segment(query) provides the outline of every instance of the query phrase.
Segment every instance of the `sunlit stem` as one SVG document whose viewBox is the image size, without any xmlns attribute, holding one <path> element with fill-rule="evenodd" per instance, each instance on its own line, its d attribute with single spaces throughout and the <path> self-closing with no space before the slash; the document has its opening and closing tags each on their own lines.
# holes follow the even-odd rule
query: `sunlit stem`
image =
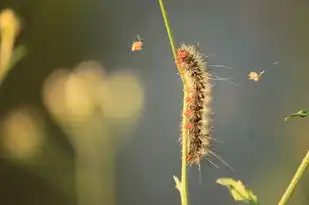
<svg viewBox="0 0 309 205">
<path fill-rule="evenodd" d="M 279 205 L 283 205 L 287 204 L 288 201 L 292 195 L 295 189 L 295 188 L 301 177 L 305 171 L 309 163 L 309 151 L 307 151 L 307 153 L 305 157 L 303 159 L 301 164 L 300 165 L 293 178 L 285 192 L 280 201 L 278 204 Z"/>
<path fill-rule="evenodd" d="M 188 205 L 188 195 L 187 174 L 187 158 L 188 136 L 187 130 L 186 130 L 183 125 L 182 136 L 182 155 L 181 176 L 181 185 L 180 189 L 181 203 L 183 205 Z M 169 39 L 170 44 L 175 61 L 176 61 L 176 49 L 171 29 L 169 25 L 169 23 L 166 10 L 164 4 L 163 0 L 159 0 L 159 2 L 163 17 L 165 26 Z M 177 68 L 182 80 L 184 87 L 185 85 L 185 81 L 182 74 L 181 70 L 178 66 Z M 186 103 L 183 103 L 183 113 L 185 112 L 186 108 Z M 187 118 L 183 117 L 184 124 L 186 123 L 186 119 Z"/>
</svg>

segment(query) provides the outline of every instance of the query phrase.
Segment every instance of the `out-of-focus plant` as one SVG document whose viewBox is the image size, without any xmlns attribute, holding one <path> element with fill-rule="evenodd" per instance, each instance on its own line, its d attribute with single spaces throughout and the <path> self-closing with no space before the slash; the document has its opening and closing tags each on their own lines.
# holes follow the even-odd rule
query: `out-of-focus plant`
<svg viewBox="0 0 309 205">
<path fill-rule="evenodd" d="M 76 153 L 75 163 L 76 167 L 76 189 L 79 204 L 104 204 L 115 205 L 114 180 L 114 170 L 116 149 L 128 139 L 129 129 L 133 127 L 138 118 L 143 107 L 144 97 L 144 93 L 140 83 L 136 76 L 129 72 L 121 72 L 110 75 L 106 75 L 103 68 L 99 62 L 93 61 L 87 61 L 79 64 L 72 71 L 68 69 L 59 69 L 54 72 L 46 79 L 43 89 L 43 98 L 46 108 L 62 129 L 66 134 Z M 126 138 L 121 137 L 125 134 Z"/>
<path fill-rule="evenodd" d="M 140 111 L 143 107 L 144 97 L 143 89 L 138 79 L 130 72 L 115 73 L 110 76 L 105 75 L 103 68 L 97 61 L 81 62 L 72 72 L 67 69 L 61 69 L 52 74 L 45 82 L 43 90 L 44 101 L 47 109 L 67 135 L 76 153 L 76 189 L 79 204 L 115 204 L 114 187 L 114 164 L 116 148 L 124 142 L 127 138 L 116 138 L 125 134 L 133 127 L 140 115 Z M 1 139 L 7 155 L 24 161 L 39 151 L 44 138 L 42 132 L 38 133 L 34 131 L 41 131 L 36 124 L 32 123 L 30 114 L 24 110 L 18 110 L 10 115 L 4 120 L 2 133 L 4 137 Z M 15 41 L 21 29 L 21 23 L 12 9 L 5 9 L 0 14 L 0 85 L 7 74 L 26 53 L 26 46 L 18 46 L 14 49 Z"/>
<path fill-rule="evenodd" d="M 9 112 L 6 116 L 1 122 L 1 135 L 0 142 L 4 157 L 11 161 L 11 162 L 18 163 L 25 165 L 32 164 L 36 162 L 42 153 L 43 147 L 46 141 L 45 124 L 40 114 L 34 107 L 24 106 L 20 106 L 20 107 Z"/>
<path fill-rule="evenodd" d="M 16 37 L 17 37 L 20 32 L 21 28 L 21 24 L 15 13 L 10 9 L 4 9 L 0 14 L 0 35 L 1 39 L 0 46 L 0 83 L 2 83 L 5 77 L 11 68 L 26 54 L 26 50 L 25 46 L 19 46 L 15 49 L 14 50 L 14 45 Z"/>
</svg>

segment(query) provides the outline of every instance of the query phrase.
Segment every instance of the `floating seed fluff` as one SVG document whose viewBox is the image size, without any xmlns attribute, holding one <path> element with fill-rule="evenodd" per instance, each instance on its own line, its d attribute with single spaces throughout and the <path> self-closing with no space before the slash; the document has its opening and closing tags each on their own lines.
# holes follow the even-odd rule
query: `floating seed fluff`
<svg viewBox="0 0 309 205">
<path fill-rule="evenodd" d="M 206 69 L 206 59 L 204 55 L 200 53 L 197 47 L 193 45 L 188 45 L 182 44 L 178 50 L 177 48 L 177 56 L 176 63 L 181 72 L 180 75 L 182 76 L 185 83 L 184 90 L 184 104 L 183 117 L 181 126 L 183 131 L 185 130 L 188 134 L 187 160 L 189 165 L 194 164 L 199 165 L 201 160 L 210 153 L 211 153 L 209 139 L 210 141 L 211 115 L 211 110 L 210 108 L 211 104 L 212 84 L 210 79 L 211 75 Z"/>
</svg>

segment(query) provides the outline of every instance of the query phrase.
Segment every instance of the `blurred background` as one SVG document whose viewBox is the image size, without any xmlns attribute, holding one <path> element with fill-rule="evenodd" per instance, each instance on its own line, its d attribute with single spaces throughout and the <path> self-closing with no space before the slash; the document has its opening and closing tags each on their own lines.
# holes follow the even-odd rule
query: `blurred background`
<svg viewBox="0 0 309 205">
<path fill-rule="evenodd" d="M 179 192 L 174 187 L 173 175 L 180 176 L 180 160 L 179 129 L 182 104 L 182 86 L 174 64 L 158 2 L 138 0 L 125 1 L 117 0 L 52 0 L 36 1 L 0 0 L 0 11 L 10 7 L 21 21 L 19 34 L 14 44 L 27 46 L 26 56 L 14 66 L 2 83 L 0 90 L 0 203 L 4 205 L 129 205 L 180 204 Z M 214 145 L 214 149 L 236 172 L 231 171 L 217 159 L 212 160 L 221 167 L 217 170 L 205 160 L 201 166 L 201 184 L 197 166 L 189 167 L 189 193 L 191 204 L 236 204 L 225 187 L 215 184 L 218 177 L 230 177 L 241 180 L 259 197 L 262 204 L 277 204 L 308 148 L 308 119 L 294 119 L 285 123 L 283 118 L 301 109 L 309 109 L 309 96 L 304 92 L 308 86 L 309 44 L 309 2 L 302 0 L 245 0 L 166 0 L 166 6 L 176 42 L 199 43 L 201 51 L 211 56 L 209 64 L 229 66 L 233 69 L 209 67 L 215 75 L 233 79 L 238 85 L 225 81 L 216 81 L 213 106 L 214 118 L 214 137 L 225 142 Z M 289 204 L 309 205 L 309 176 L 306 172 Z M 137 35 L 145 39 L 143 51 L 132 52 L 130 48 Z M 266 70 L 259 82 L 248 80 L 249 71 L 259 72 Z"/>
</svg>

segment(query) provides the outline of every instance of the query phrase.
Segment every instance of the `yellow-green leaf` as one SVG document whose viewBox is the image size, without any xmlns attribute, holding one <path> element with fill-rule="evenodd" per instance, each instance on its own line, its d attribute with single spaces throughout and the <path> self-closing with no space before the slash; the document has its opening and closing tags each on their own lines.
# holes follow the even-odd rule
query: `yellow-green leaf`
<svg viewBox="0 0 309 205">
<path fill-rule="evenodd" d="M 259 204 L 258 201 L 257 196 L 254 195 L 251 190 L 247 189 L 244 185 L 240 180 L 237 180 L 237 181 L 231 178 L 219 178 L 218 180 L 217 178 L 217 183 L 227 187 L 229 189 L 232 196 L 236 201 L 244 201 L 250 203 L 248 204 L 257 205 Z"/>
<path fill-rule="evenodd" d="M 23 45 L 22 45 L 18 46 L 18 47 L 14 49 L 12 57 L 10 60 L 10 61 L 7 67 L 4 72 L 8 72 L 11 68 L 15 66 L 15 64 L 21 60 L 26 54 L 27 50 L 25 46 Z"/>
<path fill-rule="evenodd" d="M 306 110 L 299 110 L 299 111 L 294 113 L 290 115 L 285 118 L 285 121 L 289 120 L 290 118 L 299 117 L 303 118 L 308 116 L 309 114 L 309 112 Z"/>
<path fill-rule="evenodd" d="M 180 192 L 181 190 L 181 183 L 179 179 L 175 176 L 173 176 L 174 180 L 176 185 L 175 186 Z"/>
</svg>

